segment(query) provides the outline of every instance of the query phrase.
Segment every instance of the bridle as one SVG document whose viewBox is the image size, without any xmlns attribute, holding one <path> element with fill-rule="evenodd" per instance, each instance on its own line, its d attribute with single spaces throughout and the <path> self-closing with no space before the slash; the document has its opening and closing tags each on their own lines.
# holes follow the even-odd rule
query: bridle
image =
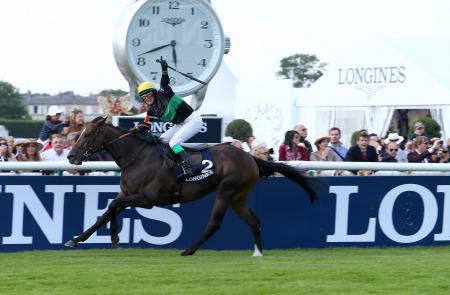
<svg viewBox="0 0 450 295">
<path fill-rule="evenodd" d="M 91 138 L 88 139 L 88 144 L 87 142 L 88 147 L 85 152 L 81 154 L 86 158 L 84 159 L 89 159 L 91 157 L 96 153 L 106 149 L 107 147 L 120 140 L 130 135 L 130 133 L 129 132 L 121 135 L 118 137 L 111 140 L 105 144 L 100 146 L 96 148 L 93 148 L 93 142 L 97 137 L 100 129 L 98 127 L 95 132 L 93 137 L 91 134 Z"/>
</svg>

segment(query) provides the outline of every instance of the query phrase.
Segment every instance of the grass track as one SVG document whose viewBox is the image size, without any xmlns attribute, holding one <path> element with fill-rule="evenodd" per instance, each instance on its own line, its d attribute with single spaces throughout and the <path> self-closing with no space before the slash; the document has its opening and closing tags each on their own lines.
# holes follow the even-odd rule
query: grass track
<svg viewBox="0 0 450 295">
<path fill-rule="evenodd" d="M 47 251 L 36 251 L 12 253 L 0 253 L 0 294 L 450 294 L 450 247 L 372 248 L 348 248 L 273 250 L 265 251 L 265 256 L 253 258 L 250 251 L 213 251 L 201 250 L 191 257 L 179 257 L 180 250 L 130 249 Z"/>
</svg>

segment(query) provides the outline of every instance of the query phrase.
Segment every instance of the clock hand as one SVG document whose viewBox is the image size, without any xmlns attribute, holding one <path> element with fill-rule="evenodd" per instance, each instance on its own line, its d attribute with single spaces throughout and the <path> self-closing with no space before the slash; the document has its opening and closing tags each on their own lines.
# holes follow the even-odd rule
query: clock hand
<svg viewBox="0 0 450 295">
<path fill-rule="evenodd" d="M 149 53 L 162 49 L 169 46 L 173 46 L 177 43 L 174 40 L 169 43 L 161 46 L 159 46 L 157 47 L 147 51 L 138 55 L 139 56 Z"/>
<path fill-rule="evenodd" d="M 177 58 L 176 51 L 175 47 L 176 43 L 172 45 L 172 54 L 175 66 L 176 69 L 177 67 Z"/>
<path fill-rule="evenodd" d="M 167 67 L 176 72 L 192 80 L 204 85 L 207 85 L 207 83 L 198 79 L 197 79 L 191 75 L 181 72 L 174 68 L 170 66 L 167 66 Z M 157 59 L 156 61 L 157 63 L 161 63 L 161 61 Z"/>
</svg>

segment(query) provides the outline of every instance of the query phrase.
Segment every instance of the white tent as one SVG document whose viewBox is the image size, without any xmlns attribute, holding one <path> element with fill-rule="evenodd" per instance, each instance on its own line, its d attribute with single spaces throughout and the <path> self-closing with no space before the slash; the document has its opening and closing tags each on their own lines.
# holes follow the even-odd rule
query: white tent
<svg viewBox="0 0 450 295">
<path fill-rule="evenodd" d="M 319 134 L 327 133 L 328 129 L 334 126 L 341 127 L 344 142 L 348 144 L 349 138 L 354 131 L 363 128 L 371 132 L 384 135 L 388 128 L 395 109 L 430 109 L 433 118 L 441 125 L 444 139 L 450 137 L 450 120 L 444 118 L 450 118 L 450 89 L 422 67 L 415 61 L 383 40 L 382 39 L 362 39 L 350 42 L 343 42 L 341 48 L 336 49 L 336 59 L 328 64 L 325 74 L 308 89 L 301 89 L 298 93 L 294 93 L 299 111 L 298 117 L 309 129 L 309 137 L 312 141 Z M 427 53 L 430 62 L 439 60 L 439 56 L 435 56 L 432 51 Z M 413 46 L 407 49 L 414 52 Z"/>
</svg>

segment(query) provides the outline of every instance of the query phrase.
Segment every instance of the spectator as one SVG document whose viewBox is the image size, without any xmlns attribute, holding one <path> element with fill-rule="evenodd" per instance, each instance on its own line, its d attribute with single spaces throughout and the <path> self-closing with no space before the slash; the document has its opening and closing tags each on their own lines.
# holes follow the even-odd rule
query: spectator
<svg viewBox="0 0 450 295">
<path fill-rule="evenodd" d="M 311 159 L 310 158 L 310 156 L 313 151 L 313 149 L 311 143 L 306 139 L 307 137 L 307 129 L 304 125 L 300 124 L 294 127 L 294 130 L 297 131 L 300 136 L 300 141 L 299 145 L 301 145 L 307 148 L 307 160 Z"/>
<path fill-rule="evenodd" d="M 239 140 L 232 138 L 234 137 L 229 136 L 222 138 L 222 143 L 227 143 L 236 147 L 242 150 L 244 149 L 243 145 L 242 144 Z"/>
<path fill-rule="evenodd" d="M 69 133 L 68 133 L 65 139 L 65 144 L 66 148 L 70 150 L 74 146 L 78 139 L 81 132 L 71 132 Z"/>
<path fill-rule="evenodd" d="M 42 148 L 42 144 L 33 139 L 30 140 L 23 143 L 24 155 L 23 159 L 20 161 L 40 161 L 42 160 L 39 152 Z"/>
<path fill-rule="evenodd" d="M 243 150 L 244 148 L 242 144 L 239 140 L 235 140 L 230 144 L 232 145 L 239 149 Z"/>
<path fill-rule="evenodd" d="M 283 144 L 279 148 L 279 161 L 307 161 L 309 160 L 308 156 L 308 152 L 307 148 L 299 144 L 300 140 L 300 136 L 298 132 L 294 130 L 290 130 L 285 133 L 285 138 Z"/>
<path fill-rule="evenodd" d="M 65 138 L 60 134 L 54 134 L 52 135 L 51 144 L 51 148 L 46 150 L 41 153 L 42 160 L 45 161 L 66 161 L 68 162 L 67 156 L 69 152 L 69 150 L 64 148 L 65 140 Z M 63 172 L 63 175 L 79 175 L 78 171 L 76 170 L 68 170 Z M 46 171 L 43 173 L 47 175 L 51 175 L 54 173 Z"/>
<path fill-rule="evenodd" d="M 16 161 L 16 159 L 14 155 L 13 156 L 9 150 L 7 140 L 4 138 L 0 137 L 0 162 L 15 161 Z M 6 171 L 1 171 L 4 172 Z"/>
<path fill-rule="evenodd" d="M 252 143 L 252 149 L 250 152 L 250 154 L 256 157 L 266 161 L 270 161 L 270 153 L 268 148 L 267 147 L 266 143 L 262 141 L 255 138 Z"/>
<path fill-rule="evenodd" d="M 23 150 L 21 155 L 17 156 L 17 161 L 25 162 L 29 161 L 27 162 L 41 161 L 40 151 L 42 148 L 42 144 L 38 143 L 35 139 L 25 140 L 21 145 L 21 146 Z M 25 175 L 41 175 L 42 171 L 38 170 L 21 170 L 20 172 Z"/>
<path fill-rule="evenodd" d="M 64 137 L 60 134 L 54 134 L 53 136 L 52 134 L 52 139 L 51 144 L 52 148 L 44 151 L 42 153 L 42 160 L 45 161 L 68 161 L 67 158 L 69 151 L 68 149 L 64 149 L 64 141 L 65 141 Z"/>
<path fill-rule="evenodd" d="M 330 137 L 326 136 L 323 136 L 316 139 L 315 143 L 314 143 L 317 148 L 318 151 L 311 154 L 311 161 L 339 161 L 339 158 L 337 154 L 328 146 L 330 142 Z"/>
<path fill-rule="evenodd" d="M 436 162 L 441 163 L 448 163 L 449 161 L 449 152 L 447 148 L 447 147 L 442 146 L 444 147 L 439 148 L 435 154 Z"/>
<path fill-rule="evenodd" d="M 369 142 L 369 135 L 364 132 L 360 132 L 357 136 L 355 145 L 350 147 L 347 153 L 346 157 L 346 161 L 359 162 L 378 162 L 378 156 L 376 151 L 374 147 L 368 144 Z M 372 174 L 372 171 L 368 170 L 361 170 L 357 171 L 353 170 L 352 173 L 361 176 L 366 176 Z"/>
<path fill-rule="evenodd" d="M 383 147 L 380 142 L 380 139 L 377 134 L 373 133 L 369 134 L 369 145 L 373 146 L 376 150 L 378 155 L 379 154 L 383 153 Z"/>
<path fill-rule="evenodd" d="M 55 134 L 62 134 L 63 128 L 68 126 L 68 122 L 61 122 L 60 119 L 62 112 L 57 106 L 53 105 L 49 107 L 49 108 L 46 120 L 43 125 L 39 137 L 39 142 L 44 146 L 44 150 L 50 148 L 49 142 L 52 135 Z"/>
<path fill-rule="evenodd" d="M 415 139 L 418 136 L 424 136 L 428 138 L 429 140 L 430 136 L 425 132 L 425 125 L 421 122 L 416 122 L 414 125 L 414 132 L 410 137 L 411 140 Z"/>
<path fill-rule="evenodd" d="M 11 153 L 9 150 L 7 142 L 5 138 L 0 137 L 0 162 L 16 161 L 16 159 Z M 10 170 L 1 170 L 0 172 L 5 173 L 13 172 Z"/>
<path fill-rule="evenodd" d="M 27 141 L 25 140 L 20 140 L 22 141 L 17 141 L 13 146 L 12 151 L 12 155 L 14 155 L 17 161 L 24 161 L 25 157 L 25 152 L 23 144 Z"/>
<path fill-rule="evenodd" d="M 395 157 L 396 161 L 402 163 L 406 163 L 408 162 L 407 155 L 410 152 L 401 148 L 401 144 L 404 140 L 404 137 L 399 135 L 398 133 L 389 133 L 387 138 L 384 141 L 384 142 L 386 146 L 390 144 L 391 143 L 396 143 L 398 146 L 398 150 Z"/>
<path fill-rule="evenodd" d="M 8 135 L 6 139 L 8 146 L 9 150 L 11 153 L 14 145 L 15 140 L 14 136 L 9 135 L 9 137 Z"/>
<path fill-rule="evenodd" d="M 397 143 L 393 142 L 390 142 L 386 144 L 385 152 L 382 157 L 381 160 L 381 162 L 398 162 L 397 158 L 397 154 L 399 150 L 399 146 Z"/>
<path fill-rule="evenodd" d="M 314 143 L 318 151 L 312 153 L 310 160 L 313 161 L 341 161 L 337 153 L 335 153 L 333 149 L 329 146 L 330 140 L 330 136 L 322 136 L 317 139 Z M 318 170 L 314 172 L 316 175 L 329 176 L 337 175 L 341 175 L 342 171 L 338 170 Z"/>
<path fill-rule="evenodd" d="M 346 157 L 346 161 L 361 162 L 377 162 L 378 158 L 377 153 L 374 147 L 368 144 L 369 140 L 369 135 L 363 132 L 358 134 L 357 139 L 356 145 L 352 146 L 348 151 Z"/>
<path fill-rule="evenodd" d="M 432 157 L 432 153 L 438 148 L 439 142 L 440 141 L 435 141 L 435 143 L 431 146 L 429 141 L 427 137 L 423 136 L 416 136 L 414 140 L 415 149 L 408 154 L 408 161 L 412 163 L 430 163 L 435 162 Z"/>
<path fill-rule="evenodd" d="M 253 136 L 249 136 L 245 142 L 243 142 L 243 147 L 246 152 L 250 152 L 252 149 L 252 144 L 255 139 L 256 139 L 255 136 L 251 135 Z"/>
<path fill-rule="evenodd" d="M 232 137 L 230 136 L 226 136 L 222 138 L 222 143 L 232 143 L 235 139 Z"/>
<path fill-rule="evenodd" d="M 407 140 L 409 141 L 405 143 L 405 150 L 407 153 L 411 153 L 410 152 L 415 150 L 417 148 L 414 142 L 414 140 Z"/>
<path fill-rule="evenodd" d="M 68 127 L 65 127 L 63 133 L 67 135 L 68 134 L 72 132 L 81 132 L 84 128 L 85 127 L 84 114 L 82 110 L 77 107 L 76 107 L 72 110 L 70 118 L 68 118 L 68 123 L 69 121 Z"/>
<path fill-rule="evenodd" d="M 348 150 L 343 144 L 340 140 L 341 138 L 341 131 L 338 127 L 334 127 L 329 130 L 329 134 L 330 140 L 329 147 L 336 153 L 338 157 L 338 161 L 344 161 L 345 159 L 346 154 Z"/>
<path fill-rule="evenodd" d="M 442 140 L 439 138 L 432 138 L 431 141 L 434 147 L 435 144 L 436 146 L 437 147 L 433 150 L 432 155 L 432 161 L 438 163 L 442 163 L 440 162 L 446 163 L 446 160 L 448 163 L 448 159 L 446 159 L 445 154 L 449 152 L 448 151 L 444 144 L 443 140 Z"/>
</svg>

